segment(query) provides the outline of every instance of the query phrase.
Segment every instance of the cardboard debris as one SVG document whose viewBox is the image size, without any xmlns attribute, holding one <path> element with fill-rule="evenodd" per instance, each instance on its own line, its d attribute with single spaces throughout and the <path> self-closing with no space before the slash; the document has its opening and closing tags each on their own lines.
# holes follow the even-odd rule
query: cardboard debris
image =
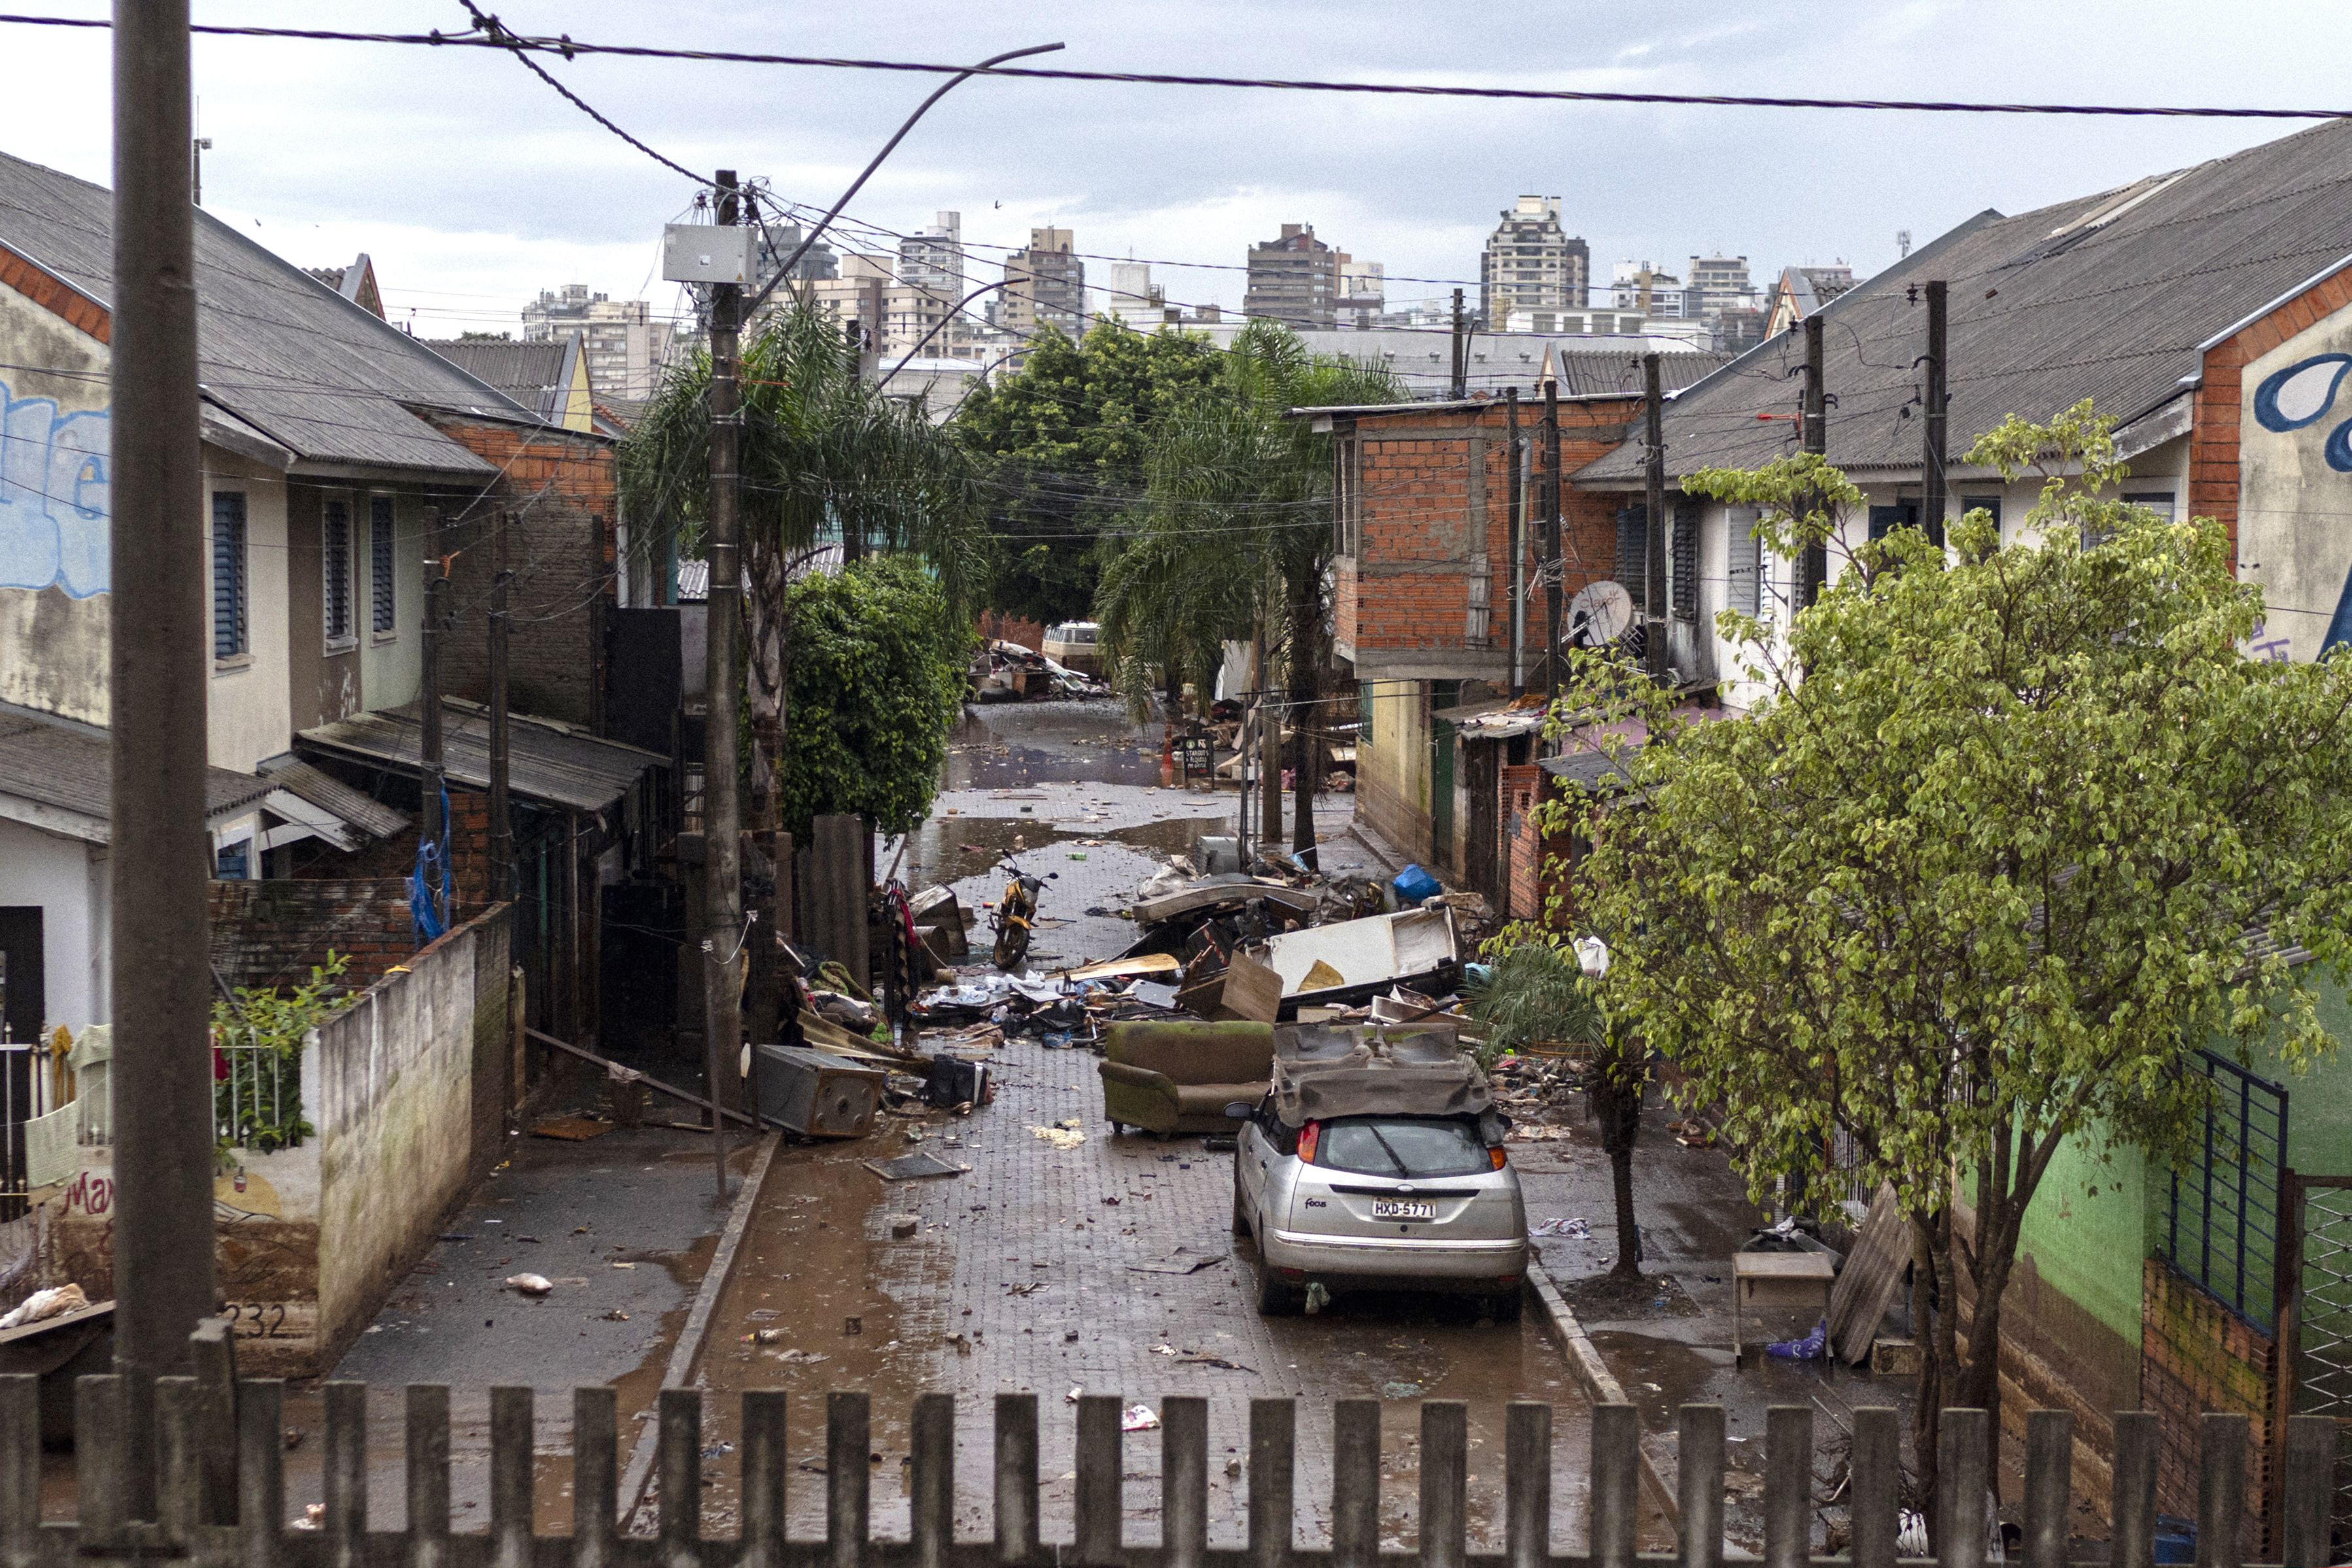
<svg viewBox="0 0 2352 1568">
<path fill-rule="evenodd" d="M 868 1160 L 862 1162 L 866 1168 L 886 1181 L 905 1181 L 961 1175 L 968 1167 L 950 1163 L 928 1152 L 920 1152 L 885 1161 Z"/>
</svg>

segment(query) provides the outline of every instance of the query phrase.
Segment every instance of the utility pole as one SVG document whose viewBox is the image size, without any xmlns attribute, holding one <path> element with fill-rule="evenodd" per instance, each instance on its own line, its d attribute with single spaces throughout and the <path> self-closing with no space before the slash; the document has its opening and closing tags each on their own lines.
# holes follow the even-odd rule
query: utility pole
<svg viewBox="0 0 2352 1568">
<path fill-rule="evenodd" d="M 1508 650 L 1511 695 L 1516 698 L 1525 694 L 1524 627 L 1523 449 L 1519 421 L 1518 389 L 1514 386 L 1506 389 L 1507 445 L 1507 486 L 1508 580 Z"/>
<path fill-rule="evenodd" d="M 1825 392 L 1823 383 L 1823 327 L 1817 314 L 1804 319 L 1805 351 L 1800 444 L 1801 451 L 1818 455 L 1826 454 Z M 1809 608 L 1817 599 L 1827 577 L 1827 545 L 1825 539 L 1805 543 L 1800 550 L 1796 609 Z"/>
<path fill-rule="evenodd" d="M 421 844 L 433 846 L 430 857 L 420 854 L 420 876 L 430 867 L 433 879 L 424 890 L 435 915 L 446 923 L 448 822 L 442 808 L 446 791 L 446 758 L 440 678 L 441 644 L 446 628 L 446 593 L 448 584 L 445 563 L 429 560 L 421 647 L 420 716 L 420 800 L 419 821 Z"/>
<path fill-rule="evenodd" d="M 1561 693 L 1560 650 L 1563 583 L 1560 453 L 1558 412 L 1558 384 L 1556 377 L 1546 382 L 1543 427 L 1545 473 L 1539 503 L 1544 515 L 1548 630 L 1546 669 L 1548 699 L 1556 701 Z"/>
<path fill-rule="evenodd" d="M 711 284 L 709 417 L 710 489 L 706 550 L 709 570 L 707 611 L 705 762 L 706 904 L 701 946 L 705 960 L 704 1051 L 718 1193 L 722 1201 L 728 1191 L 726 1128 L 723 1109 L 735 1099 L 721 1074 L 731 1066 L 740 1042 L 740 996 L 735 961 L 744 946 L 740 915 L 740 821 L 739 726 L 742 692 L 736 652 L 741 612 L 739 343 L 740 285 Z M 739 222 L 739 198 L 735 171 L 718 171 L 716 224 L 730 227 Z"/>
<path fill-rule="evenodd" d="M 1940 548 L 1944 544 L 1948 493 L 1946 472 L 1948 410 L 1948 389 L 1946 359 L 1948 298 L 1947 280 L 1934 279 L 1926 283 L 1926 301 L 1927 309 L 1921 524 L 1928 538 Z"/>
<path fill-rule="evenodd" d="M 501 516 L 497 540 L 497 568 L 489 598 L 488 627 L 489 785 L 488 819 L 491 856 L 491 903 L 509 903 L 515 896 L 515 862 L 510 815 L 509 775 L 510 747 L 509 672 L 509 595 L 514 574 L 507 566 L 507 517 Z"/>
<path fill-rule="evenodd" d="M 1670 526 L 1664 497 L 1664 451 L 1662 424 L 1662 379 L 1660 357 L 1654 352 L 1643 356 L 1645 388 L 1645 515 L 1644 664 L 1652 678 L 1662 680 L 1667 675 L 1667 626 L 1668 613 L 1667 530 Z"/>
<path fill-rule="evenodd" d="M 192 119 L 188 0 L 123 0 L 114 8 L 111 411 L 110 966 L 114 1031 L 114 1361 L 123 1396 L 121 1463 L 127 1518 L 157 1519 L 155 1378 L 193 1372 L 190 1335 L 215 1309 L 212 1086 L 208 1043 L 212 978 L 208 956 L 206 558 L 202 495 L 191 159 Z"/>
<path fill-rule="evenodd" d="M 1466 324 L 1464 310 L 1464 291 L 1457 287 L 1452 292 L 1452 364 L 1451 394 L 1455 402 L 1467 398 L 1467 361 Z"/>
</svg>

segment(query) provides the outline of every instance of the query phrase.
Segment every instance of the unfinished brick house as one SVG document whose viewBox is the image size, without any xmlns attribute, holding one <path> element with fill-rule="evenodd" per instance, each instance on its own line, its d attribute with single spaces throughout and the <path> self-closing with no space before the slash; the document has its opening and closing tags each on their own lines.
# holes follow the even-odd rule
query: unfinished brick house
<svg viewBox="0 0 2352 1568">
<path fill-rule="evenodd" d="M 1360 685 L 1359 818 L 1399 851 L 1486 894 L 1499 907 L 1516 874 L 1507 855 L 1520 813 L 1506 792 L 1505 773 L 1531 766 L 1539 744 L 1539 716 L 1518 712 L 1498 719 L 1514 691 L 1543 688 L 1549 622 L 1537 482 L 1543 465 L 1544 382 L 1557 378 L 1561 473 L 1569 476 L 1622 444 L 1641 412 L 1641 362 L 1623 353 L 1548 353 L 1536 382 L 1517 402 L 1518 516 L 1512 517 L 1512 411 L 1507 399 L 1483 395 L 1462 401 L 1308 409 L 1297 413 L 1336 437 L 1334 649 Z M 1562 484 L 1560 600 L 1604 579 L 1638 583 L 1642 535 L 1622 526 L 1623 499 Z M 1662 355 L 1666 388 L 1685 386 L 1722 362 L 1711 353 Z M 1524 605 L 1517 645 L 1511 636 L 1513 599 Z"/>
</svg>

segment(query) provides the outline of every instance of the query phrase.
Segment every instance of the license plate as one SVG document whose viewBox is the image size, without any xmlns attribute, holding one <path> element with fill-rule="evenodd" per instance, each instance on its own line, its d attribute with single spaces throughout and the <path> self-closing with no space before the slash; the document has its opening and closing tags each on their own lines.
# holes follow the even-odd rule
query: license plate
<svg viewBox="0 0 2352 1568">
<path fill-rule="evenodd" d="M 1376 1219 L 1398 1219 L 1402 1220 L 1434 1219 L 1437 1207 L 1433 1200 L 1374 1199 L 1372 1207 L 1372 1217 Z"/>
</svg>

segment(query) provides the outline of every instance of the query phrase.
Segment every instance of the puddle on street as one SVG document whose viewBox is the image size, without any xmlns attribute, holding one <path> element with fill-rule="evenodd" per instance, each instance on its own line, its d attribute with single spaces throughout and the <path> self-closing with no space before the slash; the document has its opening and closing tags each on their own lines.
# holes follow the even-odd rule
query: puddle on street
<svg viewBox="0 0 2352 1568">
<path fill-rule="evenodd" d="M 1016 787 L 1041 781 L 1085 781 L 1121 784 L 1157 784 L 1160 777 L 1159 726 L 1136 727 L 1117 699 L 971 706 L 951 735 L 946 787 L 952 789 Z"/>
</svg>

